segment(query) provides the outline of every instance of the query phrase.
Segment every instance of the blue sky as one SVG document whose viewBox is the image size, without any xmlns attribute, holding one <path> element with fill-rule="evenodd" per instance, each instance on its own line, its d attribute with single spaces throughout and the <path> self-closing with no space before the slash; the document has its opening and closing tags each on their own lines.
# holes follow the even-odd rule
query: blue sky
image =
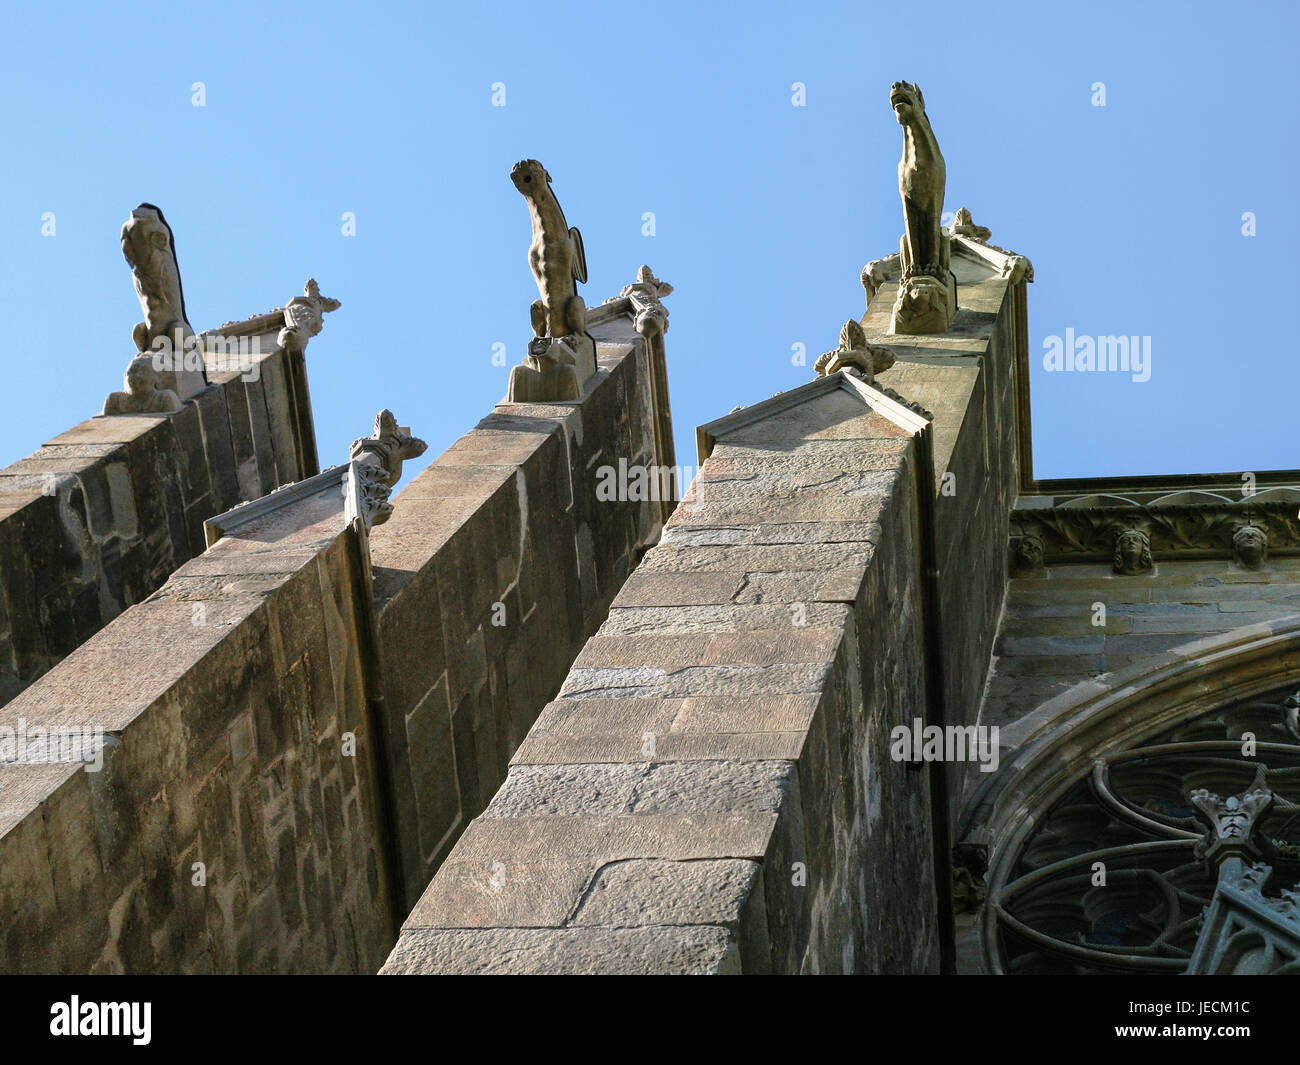
<svg viewBox="0 0 1300 1065">
<path fill-rule="evenodd" d="M 582 228 L 589 266 L 588 305 L 616 294 L 644 261 L 670 283 L 669 379 L 680 462 L 694 462 L 694 426 L 811 378 L 811 362 L 863 308 L 861 265 L 896 250 L 902 224 L 895 177 L 902 136 L 886 100 L 892 80 L 919 81 L 948 167 L 947 210 L 967 205 L 999 244 L 1031 257 L 1038 279 L 1029 289 L 1035 464 L 1038 477 L 1259 470 L 1300 467 L 1288 403 L 1300 392 L 1300 368 L 1290 335 L 1295 270 L 1282 254 L 1299 236 L 1293 195 L 1300 21 L 1292 4 L 1086 3 L 1061 11 L 1020 4 L 547 4 L 498 0 L 491 4 L 55 4 L 10 11 L 0 48 L 0 115 L 9 162 L 0 176 L 0 303 L 9 341 L 0 400 L 0 462 L 12 462 L 98 409 L 121 379 L 139 312 L 117 230 L 137 202 L 160 204 L 174 228 L 191 322 L 197 331 L 284 304 L 310 275 L 343 304 L 307 351 L 321 463 L 339 461 L 384 405 L 431 445 L 411 475 L 484 416 L 505 391 L 508 368 L 492 366 L 493 344 L 503 342 L 514 365 L 530 337 L 529 216 L 507 175 L 517 158 L 541 158 L 571 224 Z M 1044 337 L 1075 334 L 1151 336 L 1151 378 L 1043 372 Z M 791 365 L 792 345 L 806 344 L 809 366 Z M 343 211 L 356 215 L 356 236 L 341 235 Z M 204 82 L 207 106 L 192 106 L 193 82 Z M 806 84 L 806 107 L 792 106 L 793 83 Z M 43 213 L 55 213 L 55 236 L 41 236 Z M 1242 236 L 1243 213 L 1254 213 L 1256 236 Z M 505 83 L 506 107 L 491 105 L 496 82 Z M 1093 106 L 1095 82 L 1105 83 L 1106 107 Z M 654 212 L 655 236 L 642 236 L 644 213 Z"/>
</svg>

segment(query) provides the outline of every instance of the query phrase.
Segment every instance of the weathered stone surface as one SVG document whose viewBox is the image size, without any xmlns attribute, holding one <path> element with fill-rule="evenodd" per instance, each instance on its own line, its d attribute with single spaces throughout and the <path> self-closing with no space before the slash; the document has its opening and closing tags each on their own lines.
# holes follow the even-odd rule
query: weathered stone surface
<svg viewBox="0 0 1300 1065">
<path fill-rule="evenodd" d="M 597 928 L 445 930 L 417 929 L 405 934 L 380 973 L 394 975 L 436 972 L 450 974 L 590 974 L 594 975 L 721 974 L 740 971 L 738 953 L 727 929 L 714 926 L 679 926 L 669 931 L 659 926 L 642 929 Z"/>
<path fill-rule="evenodd" d="M 0 653 L 0 704 L 16 694 L 128 607 L 145 599 L 177 568 L 203 551 L 202 521 L 285 482 L 315 474 L 314 443 L 308 457 L 288 422 L 311 432 L 310 411 L 287 393 L 273 415 L 275 424 L 285 423 L 280 446 L 259 452 L 253 449 L 244 382 L 235 374 L 199 392 L 182 410 L 168 416 L 131 414 L 92 418 L 58 436 L 32 455 L 0 471 L 0 597 L 9 603 L 12 654 Z M 275 351 L 256 362 L 258 377 L 268 376 L 286 355 Z M 268 432 L 272 421 L 263 406 Z"/>
<path fill-rule="evenodd" d="M 636 971 L 755 971 L 927 970 L 938 964 L 926 779 L 887 755 L 890 724 L 910 718 L 924 698 L 915 546 L 915 489 L 897 490 L 911 454 L 893 424 L 854 402 L 798 405 L 778 422 L 779 454 L 755 445 L 762 471 L 721 480 L 735 513 L 697 525 L 681 506 L 642 566 L 626 582 L 600 632 L 586 644 L 560 690 L 515 753 L 506 783 L 460 839 L 418 906 L 420 928 L 409 922 L 385 972 L 536 971 L 616 971 L 583 934 L 640 932 Z M 839 438 L 869 445 L 884 439 L 895 462 L 827 478 L 799 450 L 804 441 L 819 449 Z M 716 949 L 705 966 L 683 947 L 682 936 L 708 925 Z M 863 489 L 872 493 L 868 519 L 824 520 L 837 501 L 858 507 Z M 732 473 L 743 468 L 745 441 L 721 439 Z M 499 862 L 497 888 L 482 879 Z M 766 478 L 767 494 L 745 484 Z"/>
<path fill-rule="evenodd" d="M 259 540 L 225 536 L 211 554 L 227 560 L 242 550 L 296 560 L 291 568 L 249 589 L 240 576 L 213 575 L 193 561 L 149 600 L 126 611 L 0 711 L 4 724 L 105 730 L 102 770 L 84 773 L 80 765 L 35 766 L 0 764 L 0 906 L 9 917 L 0 936 L 0 969 L 12 972 L 374 972 L 391 944 L 397 912 L 390 890 L 374 731 L 367 706 L 368 598 L 359 540 L 344 521 L 336 484 L 324 491 L 333 514 L 333 537 L 324 540 L 322 499 L 306 499 L 257 525 Z M 299 561 L 304 544 L 316 552 L 308 562 Z"/>
<path fill-rule="evenodd" d="M 413 903 L 470 820 L 481 812 L 506 774 L 508 761 L 606 611 L 645 545 L 656 537 L 663 518 L 659 502 L 599 500 L 591 471 L 600 463 L 673 464 L 639 428 L 664 414 L 649 375 L 646 342 L 634 334 L 596 374 L 581 401 L 572 405 L 505 404 L 458 441 L 396 497 L 393 517 L 370 536 L 385 693 L 384 705 L 404 889 Z"/>
</svg>

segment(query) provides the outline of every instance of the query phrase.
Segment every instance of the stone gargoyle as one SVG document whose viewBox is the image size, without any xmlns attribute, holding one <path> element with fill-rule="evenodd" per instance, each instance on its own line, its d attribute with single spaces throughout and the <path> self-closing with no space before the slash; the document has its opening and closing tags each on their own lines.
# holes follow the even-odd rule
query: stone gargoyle
<svg viewBox="0 0 1300 1065">
<path fill-rule="evenodd" d="M 510 179 L 528 203 L 533 231 L 528 258 L 541 297 L 530 305 L 533 336 L 525 362 L 512 370 L 508 396 L 510 402 L 533 402 L 577 400 L 584 382 L 595 373 L 595 341 L 586 333 L 586 307 L 576 285 L 587 280 L 588 272 L 580 230 L 569 227 L 552 189 L 550 175 L 538 160 L 527 159 L 514 164 Z"/>
<path fill-rule="evenodd" d="M 138 352 L 154 354 L 162 388 L 176 392 L 182 400 L 187 400 L 207 386 L 201 351 L 187 317 L 173 233 L 161 210 L 153 204 L 141 203 L 131 213 L 121 232 L 123 254 L 132 270 L 133 284 L 145 318 L 133 328 L 133 339 Z"/>
</svg>

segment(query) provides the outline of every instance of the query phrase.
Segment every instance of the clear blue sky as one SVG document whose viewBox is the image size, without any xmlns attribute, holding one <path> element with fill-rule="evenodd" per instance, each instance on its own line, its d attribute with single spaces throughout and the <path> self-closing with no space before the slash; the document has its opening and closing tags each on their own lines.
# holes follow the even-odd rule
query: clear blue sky
<svg viewBox="0 0 1300 1065">
<path fill-rule="evenodd" d="M 997 243 L 1031 257 L 1038 279 L 1029 289 L 1036 469 L 1039 476 L 1264 470 L 1300 466 L 1291 406 L 1300 391 L 1292 323 L 1296 272 L 1282 252 L 1298 243 L 1295 186 L 1299 19 L 1292 3 L 1074 3 L 1069 10 L 1020 3 L 538 4 L 259 3 L 11 6 L 0 47 L 6 165 L 0 178 L 0 297 L 7 344 L 0 415 L 0 463 L 14 461 L 97 409 L 120 381 L 139 312 L 117 230 L 138 201 L 162 205 L 175 231 L 190 319 L 198 331 L 284 304 L 310 275 L 343 304 L 307 352 L 321 463 L 339 462 L 384 405 L 431 445 L 419 468 L 485 415 L 504 393 L 508 371 L 490 362 L 496 341 L 518 362 L 529 336 L 528 212 L 507 176 L 517 158 L 541 158 L 568 217 L 585 235 L 589 306 L 617 293 L 644 261 L 674 286 L 667 348 L 679 460 L 694 462 L 693 426 L 811 378 L 811 362 L 863 308 L 862 263 L 897 250 L 902 217 L 895 183 L 901 136 L 886 99 L 893 79 L 919 81 L 948 166 L 947 210 L 967 205 Z M 1043 373 L 1043 337 L 1066 332 L 1151 336 L 1152 378 Z M 809 366 L 791 366 L 792 344 L 806 344 Z M 806 83 L 806 107 L 791 106 L 792 83 Z M 356 237 L 341 235 L 342 212 L 356 214 Z M 1256 214 L 1257 236 L 1241 236 L 1243 212 Z M 206 107 L 191 106 L 193 82 L 206 84 Z M 492 83 L 506 84 L 506 107 L 492 107 Z M 55 212 L 56 236 L 41 236 L 42 213 Z M 1106 83 L 1106 107 L 1092 107 L 1093 83 Z M 642 213 L 655 213 L 656 236 L 642 236 Z"/>
</svg>

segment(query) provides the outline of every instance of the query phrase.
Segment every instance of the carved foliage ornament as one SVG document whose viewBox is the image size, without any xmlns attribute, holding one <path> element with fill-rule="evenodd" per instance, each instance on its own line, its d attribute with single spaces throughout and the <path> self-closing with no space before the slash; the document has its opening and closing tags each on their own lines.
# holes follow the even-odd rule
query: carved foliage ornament
<svg viewBox="0 0 1300 1065">
<path fill-rule="evenodd" d="M 298 354 L 302 353 L 309 339 L 320 333 L 323 327 L 323 315 L 338 309 L 342 305 L 339 300 L 321 296 L 316 279 L 309 279 L 304 288 L 304 295 L 293 298 L 283 309 L 284 326 L 278 334 L 277 343 L 282 349 Z"/>
<path fill-rule="evenodd" d="M 827 376 L 845 369 L 855 369 L 870 378 L 892 366 L 896 359 L 890 348 L 868 344 L 863 328 L 857 320 L 849 319 L 842 328 L 838 346 L 835 350 L 822 354 L 816 361 L 814 368 L 818 376 Z"/>
<path fill-rule="evenodd" d="M 1126 555 L 1135 554 L 1140 564 L 1143 553 L 1129 537 L 1120 545 L 1120 534 L 1133 527 L 1146 538 L 1145 550 L 1154 558 L 1184 555 L 1203 557 L 1232 557 L 1242 568 L 1255 569 L 1266 564 L 1270 552 L 1295 553 L 1300 547 L 1300 526 L 1294 489 L 1273 489 L 1266 500 L 1259 497 L 1238 500 L 1222 497 L 1194 503 L 1142 503 L 1121 500 L 1093 505 L 1059 504 L 1049 507 L 1015 509 L 1012 515 L 1012 543 L 1028 534 L 1039 538 L 1048 562 L 1099 561 L 1104 558 L 1127 567 L 1117 551 L 1122 545 Z"/>
<path fill-rule="evenodd" d="M 391 515 L 393 508 L 388 500 L 392 487 L 400 480 L 404 460 L 422 455 L 428 446 L 424 441 L 411 435 L 409 427 L 399 426 L 391 410 L 385 409 L 377 414 L 372 436 L 354 441 L 350 449 L 349 490 L 355 491 L 360 503 L 358 516 L 368 528 L 384 523 Z"/>
</svg>

